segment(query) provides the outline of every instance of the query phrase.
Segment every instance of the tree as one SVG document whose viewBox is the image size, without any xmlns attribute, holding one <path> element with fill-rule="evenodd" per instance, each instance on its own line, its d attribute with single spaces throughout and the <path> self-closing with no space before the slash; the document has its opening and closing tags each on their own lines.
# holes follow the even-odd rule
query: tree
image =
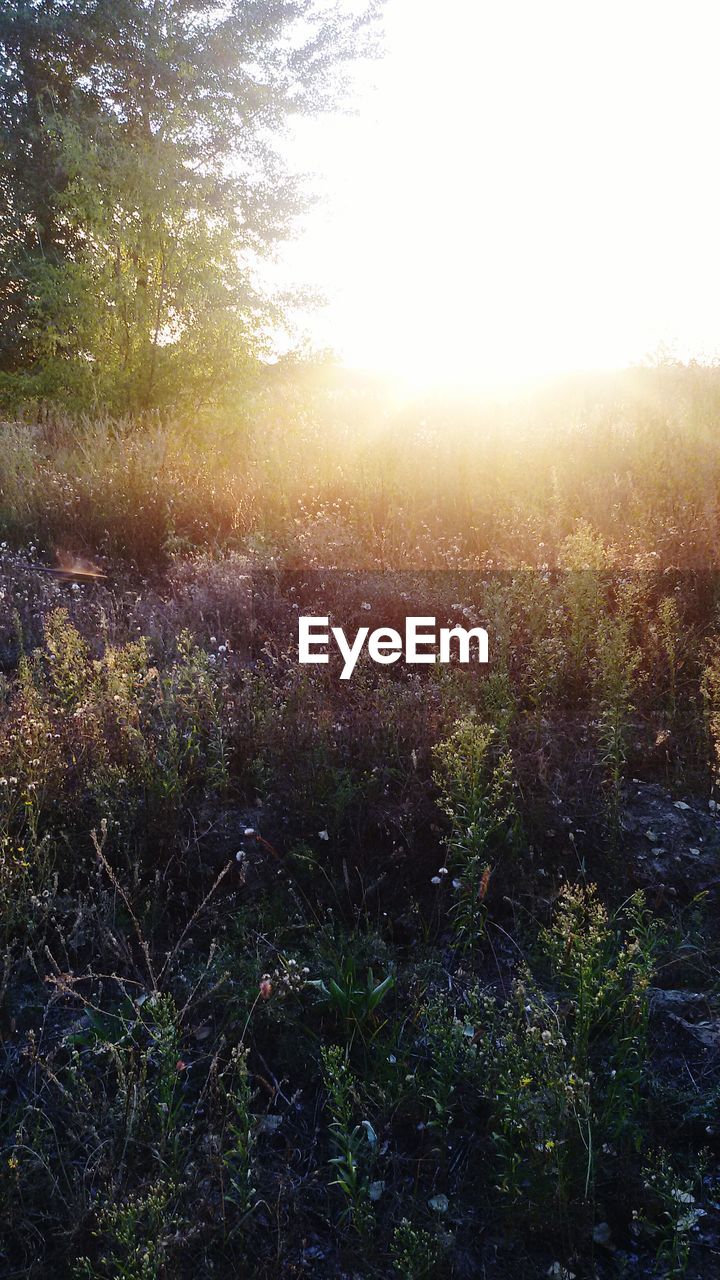
<svg viewBox="0 0 720 1280">
<path fill-rule="evenodd" d="M 82 43 L 78 25 L 86 17 L 89 5 L 53 3 L 32 4 L 29 0 L 8 0 L 0 15 L 0 370 L 16 371 L 32 359 L 31 315 L 38 278 L 45 266 L 71 260 L 78 248 L 76 231 L 59 215 L 59 201 L 67 184 L 58 137 L 45 125 L 48 111 L 73 118 L 80 127 L 91 104 L 83 83 Z"/>
<path fill-rule="evenodd" d="M 268 301 L 253 285 L 255 261 L 286 235 L 302 201 L 302 189 L 283 164 L 277 140 L 293 114 L 323 111 L 338 100 L 347 63 L 370 47 L 379 0 L 359 0 L 355 7 L 326 0 L 10 0 L 0 18 L 0 129 L 2 133 L 0 244 L 5 263 L 0 282 L 0 372 L 29 375 L 48 394 L 59 388 L 118 407 L 148 407 L 185 394 L 203 395 L 255 350 L 270 314 Z"/>
</svg>

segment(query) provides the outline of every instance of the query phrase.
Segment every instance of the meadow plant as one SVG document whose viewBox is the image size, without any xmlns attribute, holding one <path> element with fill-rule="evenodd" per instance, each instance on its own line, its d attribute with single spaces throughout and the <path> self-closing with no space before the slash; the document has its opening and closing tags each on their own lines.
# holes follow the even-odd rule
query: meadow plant
<svg viewBox="0 0 720 1280">
<path fill-rule="evenodd" d="M 713 760 L 713 775 L 715 786 L 720 780 L 720 647 L 714 639 L 709 646 L 706 661 L 701 680 L 701 691 L 704 701 L 706 726 L 711 745 Z"/>
<path fill-rule="evenodd" d="M 452 912 L 457 945 L 473 948 L 483 930 L 486 911 L 485 903 L 491 876 L 498 860 L 508 848 L 517 816 L 512 788 L 512 759 L 509 751 L 494 751 L 495 730 L 469 716 L 458 722 L 452 733 L 435 747 L 433 754 L 435 767 L 434 780 L 440 794 L 440 805 L 450 822 L 450 833 L 447 839 L 449 880 L 456 896 Z"/>
<path fill-rule="evenodd" d="M 677 598 L 673 596 L 663 596 L 658 603 L 654 628 L 665 668 L 666 712 L 667 722 L 671 731 L 675 731 L 679 705 L 679 680 L 683 664 L 683 629 L 682 618 Z"/>
<path fill-rule="evenodd" d="M 358 1104 L 357 1084 L 352 1074 L 344 1051 L 336 1046 L 322 1046 L 321 1053 L 323 1075 L 327 1096 L 327 1107 L 331 1116 L 330 1127 L 331 1141 L 336 1154 L 329 1159 L 336 1175 L 330 1185 L 338 1188 L 344 1200 L 342 1215 L 360 1232 L 368 1231 L 372 1223 L 372 1203 L 370 1195 L 371 1174 L 376 1155 L 377 1137 L 370 1122 L 354 1123 L 354 1114 Z"/>
<path fill-rule="evenodd" d="M 620 1158 L 630 1159 L 640 1149 L 643 1115 L 642 1086 L 646 1070 L 650 983 L 656 963 L 659 935 L 638 894 L 611 919 L 592 889 L 568 886 L 562 893 L 552 925 L 543 931 L 540 940 L 546 963 L 551 964 L 554 995 L 549 998 L 528 970 L 517 979 L 510 999 L 501 1004 L 486 999 L 469 1017 L 469 1040 L 462 1056 L 454 1059 L 482 1090 L 491 1112 L 490 1126 L 497 1159 L 497 1188 L 510 1203 L 524 1203 L 525 1212 L 541 1218 L 551 1210 L 559 1227 L 572 1235 L 591 1219 L 598 1196 L 607 1195 L 613 1170 Z"/>
<path fill-rule="evenodd" d="M 407 1218 L 403 1218 L 394 1230 L 392 1242 L 392 1257 L 397 1274 L 404 1280 L 426 1280 L 436 1274 L 440 1263 L 442 1251 L 436 1237 L 424 1229 L 414 1226 Z"/>
<path fill-rule="evenodd" d="M 153 663 L 147 641 L 143 638 L 118 647 L 107 643 L 97 658 L 64 609 L 54 611 L 45 622 L 45 647 L 22 659 L 0 740 L 0 765 L 5 776 L 17 778 L 7 794 L 22 796 L 21 806 L 15 804 L 11 816 L 18 831 L 38 840 L 41 827 L 51 825 L 57 812 L 78 820 L 90 800 L 94 809 L 125 824 L 177 821 L 183 797 L 193 789 L 208 787 L 220 792 L 227 782 L 227 745 L 221 676 L 186 632 L 177 641 L 177 657 L 162 674 Z"/>
<path fill-rule="evenodd" d="M 698 1191 L 702 1181 L 700 1160 L 694 1176 L 689 1177 L 680 1173 L 665 1150 L 657 1150 L 649 1153 L 641 1175 L 644 1194 L 644 1208 L 633 1212 L 634 1235 L 645 1235 L 653 1241 L 656 1251 L 656 1259 L 668 1280 L 678 1280 L 687 1274 L 693 1237 L 697 1232 L 705 1211 L 699 1202 Z"/>
<path fill-rule="evenodd" d="M 593 668 L 594 695 L 597 709 L 597 735 L 605 790 L 606 818 L 611 841 L 616 847 L 620 834 L 620 814 L 623 784 L 637 671 L 641 660 L 640 650 L 633 644 L 628 621 L 622 617 L 602 616 L 597 627 L 597 655 Z"/>
<path fill-rule="evenodd" d="M 164 1270 L 168 1252 L 168 1237 L 177 1226 L 167 1212 L 174 1197 L 174 1188 L 168 1183 L 159 1181 L 145 1191 L 133 1194 L 116 1204 L 108 1204 L 99 1214 L 95 1235 L 101 1243 L 102 1254 L 94 1264 L 87 1258 L 78 1259 L 73 1270 L 73 1280 L 160 1280 Z"/>
<path fill-rule="evenodd" d="M 584 518 L 578 521 L 576 529 L 564 540 L 558 555 L 558 566 L 565 574 L 564 603 L 568 618 L 568 646 L 571 678 L 576 685 L 584 681 L 587 667 L 595 651 L 594 642 L 598 617 L 602 615 L 608 574 L 613 562 L 613 551 L 606 546 L 600 534 Z"/>
<path fill-rule="evenodd" d="M 251 1113 L 252 1090 L 247 1063 L 247 1050 L 237 1045 L 231 1052 L 229 1067 L 218 1079 L 225 1100 L 228 1116 L 224 1138 L 222 1159 L 226 1182 L 224 1193 L 224 1216 L 231 1205 L 239 1216 L 229 1229 L 231 1235 L 238 1231 L 255 1204 L 256 1191 L 253 1185 L 254 1137 L 254 1119 Z"/>
</svg>

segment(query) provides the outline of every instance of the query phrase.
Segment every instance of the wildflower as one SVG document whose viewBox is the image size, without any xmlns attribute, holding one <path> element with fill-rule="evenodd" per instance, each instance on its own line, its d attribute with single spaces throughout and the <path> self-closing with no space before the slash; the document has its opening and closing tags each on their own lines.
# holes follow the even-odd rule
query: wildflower
<svg viewBox="0 0 720 1280">
<path fill-rule="evenodd" d="M 442 881 L 440 876 L 436 875 L 431 878 L 431 883 L 434 885 L 440 885 Z"/>
<path fill-rule="evenodd" d="M 327 830 L 322 830 L 318 832 L 318 836 L 321 840 L 325 841 L 329 841 L 329 834 Z"/>
<path fill-rule="evenodd" d="M 255 835 L 255 829 L 247 827 L 244 831 L 245 837 L 251 837 Z"/>
<path fill-rule="evenodd" d="M 269 975 L 264 975 L 259 985 L 259 993 L 261 998 L 265 1001 L 269 1000 L 273 992 L 273 986 L 271 981 Z"/>
<path fill-rule="evenodd" d="M 178 1073 L 180 1073 L 186 1070 L 186 1064 L 183 1060 L 179 1059 L 176 1064 L 176 1069 Z"/>
</svg>

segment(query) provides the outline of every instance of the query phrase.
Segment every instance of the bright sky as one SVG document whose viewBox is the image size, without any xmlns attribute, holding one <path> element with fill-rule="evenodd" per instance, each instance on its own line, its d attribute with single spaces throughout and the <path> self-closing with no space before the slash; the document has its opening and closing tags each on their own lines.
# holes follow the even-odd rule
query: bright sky
<svg viewBox="0 0 720 1280">
<path fill-rule="evenodd" d="M 679 356 L 720 354 L 720 75 L 720 5 L 714 0 L 397 0 L 388 0 L 386 58 L 358 80 L 356 118 L 339 117 L 303 125 L 293 150 L 296 162 L 317 172 L 316 188 L 325 198 L 285 257 L 291 274 L 321 286 L 330 301 L 311 326 L 315 341 L 333 346 L 349 365 L 392 370 L 419 382 L 450 379 L 468 383 L 630 363 L 667 343 Z"/>
</svg>

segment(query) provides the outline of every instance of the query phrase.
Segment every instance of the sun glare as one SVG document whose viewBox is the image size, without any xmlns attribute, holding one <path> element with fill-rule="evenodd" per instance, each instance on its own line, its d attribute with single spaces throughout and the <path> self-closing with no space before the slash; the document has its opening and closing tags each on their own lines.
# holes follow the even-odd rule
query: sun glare
<svg viewBox="0 0 720 1280">
<path fill-rule="evenodd" d="M 720 28 L 720 11 L 714 3 L 604 3 L 461 0 L 388 0 L 385 58 L 362 73 L 355 94 L 356 114 L 299 127 L 292 143 L 297 166 L 316 172 L 319 203 L 283 260 L 283 271 L 324 290 L 328 306 L 308 323 L 315 343 L 333 347 L 346 364 L 394 372 L 412 382 L 482 383 L 520 379 L 567 370 L 616 366 L 641 359 L 662 344 L 682 355 L 712 356 L 720 347 L 720 260 L 714 251 L 720 209 L 714 152 L 720 90 L 714 63 Z"/>
</svg>

